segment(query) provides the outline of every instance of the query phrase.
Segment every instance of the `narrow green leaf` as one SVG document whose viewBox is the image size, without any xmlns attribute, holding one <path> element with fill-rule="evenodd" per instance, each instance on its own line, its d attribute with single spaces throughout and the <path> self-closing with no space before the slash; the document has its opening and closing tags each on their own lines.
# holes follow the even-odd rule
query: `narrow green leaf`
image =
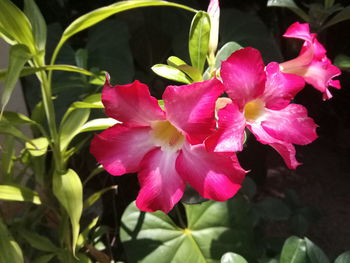
<svg viewBox="0 0 350 263">
<path fill-rule="evenodd" d="M 0 38 L 4 39 L 6 43 L 7 42 L 10 46 L 11 44 L 11 46 L 16 44 L 16 40 L 12 38 L 13 37 L 9 35 L 4 28 L 3 29 L 0 22 Z"/>
<path fill-rule="evenodd" d="M 83 208 L 83 201 L 82 186 L 81 181 L 79 177 L 74 170 L 70 169 L 65 173 L 61 175 L 57 173 L 54 174 L 53 181 L 53 192 L 56 197 L 67 213 L 70 219 L 72 227 L 72 250 L 74 255 L 77 241 L 79 234 L 80 225 L 79 223 Z"/>
<path fill-rule="evenodd" d="M 16 83 L 20 75 L 20 73 L 25 63 L 30 59 L 31 55 L 27 47 L 23 45 L 18 44 L 11 47 L 10 52 L 8 73 L 6 74 L 5 83 L 3 89 L 2 98 L 1 96 L 2 111 L 8 102 Z M 2 10 L 0 13 L 4 12 Z M 2 3 L 1 0 L 0 3 Z"/>
<path fill-rule="evenodd" d="M 177 68 L 162 64 L 155 64 L 151 69 L 158 75 L 167 79 L 175 81 L 182 83 L 188 84 L 192 83 L 192 81 L 185 73 L 178 69 Z"/>
<path fill-rule="evenodd" d="M 49 71 L 53 70 L 58 71 L 64 71 L 81 73 L 81 74 L 89 76 L 95 76 L 92 72 L 86 70 L 75 66 L 67 65 L 44 65 L 46 66 L 38 67 L 24 67 L 21 71 L 19 76 L 22 77 L 34 74 L 40 71 L 44 71 L 45 70 Z M 5 79 L 8 72 L 7 69 L 3 69 L 1 70 L 0 71 L 0 81 L 4 80 Z M 97 77 L 100 78 L 100 76 L 96 76 Z"/>
<path fill-rule="evenodd" d="M 26 136 L 18 129 L 14 126 L 13 126 L 11 122 L 7 121 L 5 118 L 1 118 L 3 119 L 0 119 L 0 134 L 6 134 L 11 135 L 21 140 L 29 142 L 32 140 Z"/>
<path fill-rule="evenodd" d="M 59 137 L 60 135 L 60 145 L 61 151 L 64 151 L 68 146 L 71 141 L 80 131 L 82 126 L 85 124 L 89 117 L 90 113 L 90 109 L 75 109 L 70 108 L 64 116 L 60 126 Z"/>
<path fill-rule="evenodd" d="M 282 250 L 280 259 L 280 263 L 305 263 L 307 258 L 306 251 L 306 245 L 304 240 L 299 238 L 295 236 L 292 236 L 287 239 L 284 244 Z"/>
<path fill-rule="evenodd" d="M 14 4 L 9 0 L 0 0 L 0 27 L 3 29 L 1 30 L 7 32 L 5 33 L 17 42 L 17 43 L 21 44 L 26 45 L 32 54 L 36 53 L 34 42 L 34 37 L 33 37 L 31 25 L 28 19 L 20 9 Z"/>
<path fill-rule="evenodd" d="M 346 7 L 332 18 L 321 28 L 324 29 L 331 26 L 343 21 L 350 19 L 350 6 L 348 6 Z"/>
<path fill-rule="evenodd" d="M 226 252 L 221 258 L 221 259 L 220 263 L 248 263 L 243 257 L 238 254 L 231 252 Z"/>
<path fill-rule="evenodd" d="M 323 251 L 309 239 L 305 237 L 304 239 L 306 244 L 307 254 L 310 261 L 310 263 L 330 263 L 330 261 Z"/>
<path fill-rule="evenodd" d="M 15 156 L 15 139 L 14 137 L 9 135 L 5 135 L 3 138 L 3 146 L 2 144 L 3 149 L 1 151 L 1 168 L 3 175 L 2 177 L 0 174 L 0 181 L 7 183 L 7 179 L 10 179 L 10 177 L 14 163 L 13 160 Z"/>
<path fill-rule="evenodd" d="M 350 70 L 350 57 L 343 54 L 338 55 L 335 59 L 334 64 L 339 67 L 343 69 L 345 69 Z"/>
<path fill-rule="evenodd" d="M 74 108 L 104 108 L 104 107 L 101 100 L 101 93 L 96 93 L 98 94 L 93 94 L 87 97 L 82 101 L 74 102 L 73 105 Z"/>
<path fill-rule="evenodd" d="M 345 252 L 340 255 L 335 259 L 334 263 L 349 263 L 350 261 L 350 251 L 347 251 Z"/>
<path fill-rule="evenodd" d="M 87 122 L 82 126 L 79 132 L 80 133 L 94 131 L 104 130 L 118 123 L 122 123 L 112 118 L 98 118 L 100 119 L 95 119 Z"/>
<path fill-rule="evenodd" d="M 188 75 L 192 80 L 192 82 L 199 82 L 203 80 L 202 74 L 199 71 L 199 70 L 191 66 L 190 66 L 185 62 L 179 58 L 174 56 L 172 56 L 167 59 L 167 64 L 172 67 L 174 67 L 178 69 Z"/>
<path fill-rule="evenodd" d="M 205 63 L 208 52 L 209 47 L 210 27 L 210 19 L 209 14 L 203 11 L 199 11 L 195 16 L 192 21 L 189 37 L 189 52 L 192 66 L 198 69 L 201 74 L 203 73 Z"/>
<path fill-rule="evenodd" d="M 59 248 L 51 242 L 51 240 L 46 237 L 40 235 L 34 232 L 26 230 L 27 229 L 21 228 L 19 232 L 18 230 L 19 235 L 29 243 L 32 247 L 42 251 L 49 252 L 56 252 L 60 250 L 60 248 Z"/>
<path fill-rule="evenodd" d="M 267 6 L 282 7 L 284 7 L 289 9 L 295 13 L 297 15 L 302 18 L 305 22 L 309 22 L 310 20 L 309 16 L 301 9 L 298 7 L 294 1 L 295 0 L 268 0 Z"/>
<path fill-rule="evenodd" d="M 42 156 L 46 154 L 49 143 L 48 139 L 45 137 L 41 137 L 39 138 L 38 138 L 31 140 L 31 143 L 27 142 L 25 145 L 26 148 L 29 152 L 31 156 L 35 157 Z"/>
<path fill-rule="evenodd" d="M 24 262 L 23 255 L 21 249 L 17 243 L 13 238 L 11 234 L 1 219 L 0 220 L 0 262 L 5 263 L 22 263 Z"/>
<path fill-rule="evenodd" d="M 25 0 L 24 3 L 24 11 L 28 18 L 32 26 L 32 29 L 36 46 L 39 51 L 44 51 L 45 49 L 46 44 L 47 30 L 46 23 L 43 16 L 39 9 L 34 0 Z"/>
<path fill-rule="evenodd" d="M 35 122 L 28 117 L 20 113 L 16 112 L 8 111 L 4 111 L 3 113 L 3 117 L 12 124 L 15 125 L 20 125 L 35 124 Z"/>
<path fill-rule="evenodd" d="M 179 4 L 165 1 L 157 0 L 130 0 L 128 1 L 121 1 L 108 6 L 103 7 L 92 11 L 78 18 L 69 25 L 64 32 L 55 50 L 52 58 L 52 62 L 54 62 L 59 51 L 62 46 L 69 38 L 83 30 L 88 28 L 94 25 L 115 14 L 128 10 L 136 8 L 152 6 L 170 6 L 184 9 L 193 12 L 197 11 L 193 9 L 184 5 Z"/>
<path fill-rule="evenodd" d="M 90 196 L 84 201 L 84 206 L 83 204 L 84 209 L 86 209 L 94 204 L 97 200 L 101 198 L 102 195 L 108 191 L 112 190 L 116 190 L 118 187 L 117 185 L 113 185 L 105 188 L 97 192 L 96 192 Z"/>
<path fill-rule="evenodd" d="M 46 254 L 48 255 L 44 255 L 37 258 L 32 262 L 34 263 L 47 263 L 56 255 L 54 254 Z"/>
<path fill-rule="evenodd" d="M 233 53 L 238 50 L 242 48 L 238 43 L 232 41 L 225 44 L 217 53 L 215 61 L 215 68 L 218 69 L 222 66 L 221 65 L 222 61 L 224 61 Z"/>
<path fill-rule="evenodd" d="M 186 65 L 187 63 L 179 58 L 175 56 L 170 56 L 167 60 L 167 64 L 170 66 L 176 67 L 182 65 Z"/>
<path fill-rule="evenodd" d="M 334 4 L 335 0 L 324 0 L 324 7 L 327 9 L 331 8 Z"/>
<path fill-rule="evenodd" d="M 31 202 L 35 204 L 41 204 L 41 201 L 38 194 L 34 191 L 26 187 L 17 185 L 0 185 L 0 200 L 13 201 L 22 201 Z"/>
</svg>

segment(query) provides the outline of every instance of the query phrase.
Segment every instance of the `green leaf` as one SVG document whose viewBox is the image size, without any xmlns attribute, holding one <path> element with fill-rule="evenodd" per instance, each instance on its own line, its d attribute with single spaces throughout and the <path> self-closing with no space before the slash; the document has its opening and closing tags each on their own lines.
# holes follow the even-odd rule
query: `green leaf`
<svg viewBox="0 0 350 263">
<path fill-rule="evenodd" d="M 203 71 L 207 56 L 209 47 L 210 25 L 210 19 L 209 14 L 203 11 L 199 11 L 195 16 L 192 21 L 189 37 L 189 52 L 192 66 L 198 69 L 201 74 Z"/>
<path fill-rule="evenodd" d="M 38 194 L 34 191 L 26 187 L 18 185 L 0 185 L 0 200 L 13 201 L 22 201 L 31 202 L 35 204 L 41 204 L 41 201 Z"/>
<path fill-rule="evenodd" d="M 84 75 L 90 76 L 94 76 L 99 78 L 99 76 L 95 76 L 94 73 L 78 67 L 69 65 L 44 65 L 46 66 L 38 67 L 24 67 L 21 71 L 19 76 L 22 77 L 34 74 L 40 71 L 48 70 L 48 71 L 52 70 L 59 71 L 64 71 L 80 73 Z M 5 79 L 8 73 L 7 69 L 4 69 L 0 70 L 0 81 Z"/>
<path fill-rule="evenodd" d="M 81 181 L 79 177 L 74 170 L 70 169 L 66 173 L 62 174 L 55 173 L 53 179 L 53 192 L 59 202 L 64 208 L 68 215 L 70 219 L 72 227 L 72 247 L 73 255 L 75 252 L 75 248 L 79 234 L 80 225 L 79 223 L 83 208 L 83 202 L 82 185 Z"/>
<path fill-rule="evenodd" d="M 151 69 L 158 75 L 167 79 L 175 81 L 182 83 L 188 84 L 192 83 L 192 81 L 185 73 L 178 69 L 177 68 L 162 64 L 155 64 Z"/>
<path fill-rule="evenodd" d="M 45 21 L 40 10 L 36 4 L 34 0 L 25 0 L 24 3 L 24 11 L 28 18 L 32 26 L 32 29 L 36 46 L 36 48 L 40 51 L 45 51 L 47 32 L 46 22 Z"/>
<path fill-rule="evenodd" d="M 331 8 L 334 4 L 335 0 L 324 0 L 324 7 L 327 9 Z"/>
<path fill-rule="evenodd" d="M 307 256 L 306 255 L 306 244 L 304 240 L 297 237 L 296 236 L 292 236 L 287 239 L 284 244 L 282 250 L 280 259 L 280 263 L 306 263 Z"/>
<path fill-rule="evenodd" d="M 209 201 L 196 205 L 185 205 L 188 225 L 186 228 L 181 228 L 175 224 L 173 220 L 167 215 L 159 211 L 152 213 L 145 213 L 140 211 L 133 203 L 127 208 L 122 217 L 121 234 L 121 239 L 126 250 L 128 262 L 142 262 L 146 263 L 151 262 L 163 263 L 168 262 L 219 262 L 222 255 L 226 252 L 232 250 L 243 255 L 247 254 L 253 249 L 251 244 L 252 240 L 251 231 L 251 226 L 244 225 L 249 221 L 246 209 L 248 204 L 242 199 L 233 199 L 226 202 L 219 202 Z M 250 253 L 249 260 L 255 261 Z"/>
<path fill-rule="evenodd" d="M 288 206 L 281 200 L 276 198 L 270 197 L 266 197 L 266 198 L 256 204 L 255 207 L 262 216 L 267 219 L 276 220 L 285 220 L 289 218 L 291 213 L 291 212 Z"/>
<path fill-rule="evenodd" d="M 0 175 L 0 180 L 5 183 L 6 183 L 10 180 L 14 162 L 16 148 L 15 147 L 15 139 L 13 136 L 5 135 L 3 137 L 1 153 L 1 170 L 3 175 L 1 177 Z"/>
<path fill-rule="evenodd" d="M 69 38 L 83 30 L 92 26 L 98 23 L 115 14 L 128 10 L 136 8 L 151 6 L 169 6 L 181 8 L 193 12 L 197 11 L 187 6 L 175 3 L 157 0 L 130 0 L 128 1 L 121 1 L 108 6 L 103 7 L 92 11 L 78 18 L 69 25 L 64 32 L 56 48 L 52 57 L 52 61 L 53 63 L 59 51 L 62 46 Z"/>
<path fill-rule="evenodd" d="M 16 263 L 22 263 L 24 262 L 23 255 L 21 249 L 17 243 L 13 238 L 11 234 L 1 219 L 0 220 L 0 262 L 7 263 L 7 262 Z"/>
<path fill-rule="evenodd" d="M 8 111 L 4 111 L 3 113 L 3 117 L 12 124 L 15 125 L 20 125 L 35 124 L 35 122 L 28 117 L 20 113 L 16 112 Z"/>
<path fill-rule="evenodd" d="M 40 235 L 34 232 L 26 230 L 27 229 L 21 228 L 19 232 L 18 230 L 18 234 L 29 243 L 32 247 L 42 251 L 49 252 L 56 252 L 60 250 L 60 248 L 59 248 L 55 245 L 46 237 Z"/>
<path fill-rule="evenodd" d="M 267 6 L 282 7 L 284 7 L 289 9 L 292 11 L 306 22 L 309 22 L 310 20 L 309 16 L 301 9 L 298 7 L 294 1 L 295 0 L 268 0 Z"/>
<path fill-rule="evenodd" d="M 79 109 L 69 108 L 61 123 L 60 128 L 59 134 L 60 138 L 60 145 L 61 151 L 62 151 L 66 150 L 68 146 L 71 141 L 80 131 L 83 125 L 85 124 L 89 117 L 90 113 L 90 109 Z"/>
<path fill-rule="evenodd" d="M 234 52 L 242 48 L 238 43 L 232 41 L 227 43 L 217 52 L 217 53 L 215 61 L 215 68 L 218 69 L 221 67 L 222 60 L 223 61 L 224 61 Z"/>
<path fill-rule="evenodd" d="M 95 119 L 87 122 L 82 126 L 79 132 L 80 133 L 94 131 L 104 130 L 118 123 L 122 123 L 112 118 L 98 118 L 100 119 Z"/>
<path fill-rule="evenodd" d="M 34 263 L 47 263 L 56 255 L 54 254 L 46 254 L 48 255 L 44 255 L 37 258 L 32 262 Z"/>
<path fill-rule="evenodd" d="M 20 73 L 26 62 L 30 59 L 31 55 L 27 47 L 23 45 L 18 44 L 11 47 L 10 52 L 8 73 L 6 74 L 5 83 L 3 89 L 2 98 L 1 96 L 2 112 L 11 97 L 11 95 L 13 90 L 18 79 L 20 75 Z M 1 3 L 0 1 L 0 7 L 1 5 L 2 1 Z M 2 10 L 0 13 L 4 12 Z"/>
<path fill-rule="evenodd" d="M 83 204 L 84 209 L 85 209 L 93 205 L 96 201 L 100 199 L 102 195 L 108 191 L 112 190 L 116 190 L 118 187 L 117 185 L 113 185 L 105 188 L 97 192 L 96 192 L 90 196 L 84 201 L 84 206 Z"/>
<path fill-rule="evenodd" d="M 20 9 L 14 4 L 9 0 L 0 0 L 0 27 L 3 29 L 0 31 L 5 31 L 7 35 L 14 39 L 17 43 L 21 44 L 26 45 L 32 54 L 36 53 L 34 42 L 34 38 L 32 32 L 32 28 L 30 23 L 28 19 Z"/>
<path fill-rule="evenodd" d="M 31 156 L 35 157 L 42 156 L 46 154 L 49 143 L 48 139 L 45 137 L 39 137 L 41 138 L 37 138 L 30 141 L 32 142 L 30 143 L 27 142 L 25 146 L 31 155 Z"/>
<path fill-rule="evenodd" d="M 330 261 L 323 251 L 309 239 L 305 237 L 304 239 L 306 244 L 307 254 L 310 261 L 310 263 L 330 263 Z"/>
<path fill-rule="evenodd" d="M 350 57 L 343 54 L 338 55 L 335 59 L 334 64 L 339 67 L 343 69 L 345 69 L 350 70 Z"/>
<path fill-rule="evenodd" d="M 226 252 L 222 257 L 220 263 L 248 263 L 243 257 L 238 254 L 231 252 Z"/>
<path fill-rule="evenodd" d="M 324 29 L 331 26 L 343 21 L 350 19 L 350 6 L 348 6 L 346 7 L 332 18 L 321 28 Z"/>
<path fill-rule="evenodd" d="M 182 60 L 181 59 L 174 56 L 172 56 L 167 59 L 167 63 L 168 65 L 176 68 L 188 75 L 192 80 L 192 82 L 199 82 L 203 80 L 202 74 L 199 71 L 199 70 L 193 67 L 188 65 Z"/>
<path fill-rule="evenodd" d="M 0 134 L 6 134 L 11 135 L 21 140 L 29 142 L 32 140 L 26 136 L 18 129 L 14 126 L 13 126 L 11 122 L 4 118 L 3 118 L 1 119 L 0 120 Z"/>
<path fill-rule="evenodd" d="M 98 94 L 93 94 L 87 97 L 82 101 L 74 102 L 72 106 L 75 108 L 104 108 L 104 107 L 101 100 L 101 93 L 96 93 Z"/>
<path fill-rule="evenodd" d="M 347 251 L 345 252 L 340 255 L 335 259 L 334 263 L 349 263 L 350 261 L 350 251 Z"/>
</svg>

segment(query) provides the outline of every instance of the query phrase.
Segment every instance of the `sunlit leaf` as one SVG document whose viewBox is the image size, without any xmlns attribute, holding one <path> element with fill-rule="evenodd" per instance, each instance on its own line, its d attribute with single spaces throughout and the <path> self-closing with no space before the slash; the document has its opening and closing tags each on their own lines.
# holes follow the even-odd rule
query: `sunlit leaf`
<svg viewBox="0 0 350 263">
<path fill-rule="evenodd" d="M 62 174 L 55 173 L 53 177 L 53 192 L 59 202 L 64 208 L 68 215 L 70 219 L 72 227 L 72 250 L 74 254 L 75 248 L 79 234 L 80 225 L 79 223 L 83 208 L 83 202 L 82 185 L 81 181 L 79 177 L 74 170 L 70 169 L 66 173 Z"/>
<path fill-rule="evenodd" d="M 192 21 L 189 37 L 189 52 L 192 66 L 198 69 L 201 74 L 204 68 L 209 47 L 210 27 L 210 19 L 209 14 L 203 11 L 199 11 L 195 16 Z"/>
<path fill-rule="evenodd" d="M 280 263 L 305 263 L 307 258 L 306 249 L 306 244 L 304 240 L 299 238 L 295 236 L 292 236 L 287 239 L 284 244 L 282 250 L 280 259 Z"/>
<path fill-rule="evenodd" d="M 175 81 L 182 83 L 189 84 L 192 82 L 191 80 L 185 73 L 178 69 L 177 68 L 162 64 L 157 64 L 153 66 L 152 69 L 156 74 L 167 79 Z"/>
<path fill-rule="evenodd" d="M 0 200 L 13 201 L 22 201 L 31 202 L 35 204 L 41 204 L 41 200 L 36 192 L 26 187 L 18 185 L 0 185 Z"/>
<path fill-rule="evenodd" d="M 167 63 L 168 65 L 176 68 L 188 75 L 193 81 L 194 82 L 199 82 L 203 80 L 203 79 L 202 75 L 197 68 L 187 65 L 184 61 L 174 56 L 172 56 L 167 59 Z"/>
<path fill-rule="evenodd" d="M 301 9 L 298 7 L 294 1 L 295 0 L 268 0 L 267 6 L 282 7 L 288 8 L 300 17 L 306 22 L 308 22 L 310 19 L 308 15 Z"/>
<path fill-rule="evenodd" d="M 27 47 L 23 45 L 19 44 L 11 47 L 10 49 L 9 64 L 8 71 L 6 75 L 5 82 L 3 89 L 1 100 L 2 108 L 2 112 L 11 97 L 12 92 L 19 77 L 22 69 L 31 56 L 31 55 Z M 1 14 L 3 11 L 0 12 Z M 0 3 L 2 3 L 1 0 Z"/>
<path fill-rule="evenodd" d="M 93 131 L 104 130 L 120 122 L 114 119 L 110 118 L 99 118 L 101 119 L 96 119 L 86 122 L 81 128 L 79 132 L 79 133 Z"/>
<path fill-rule="evenodd" d="M 33 157 L 36 157 L 41 156 L 46 154 L 49 143 L 47 138 L 45 137 L 39 137 L 41 138 L 32 139 L 30 144 L 27 142 L 25 146 L 26 146 L 26 148 Z"/>
<path fill-rule="evenodd" d="M 7 262 L 16 263 L 22 263 L 24 262 L 23 255 L 21 249 L 17 243 L 13 238 L 11 234 L 3 222 L 0 217 L 0 262 L 7 263 Z"/>
<path fill-rule="evenodd" d="M 101 93 L 96 93 L 98 94 L 94 94 L 90 95 L 87 97 L 82 101 L 74 102 L 73 105 L 74 108 L 104 108 L 104 107 L 101 100 Z"/>
<path fill-rule="evenodd" d="M 36 4 L 34 0 L 25 0 L 24 3 L 24 11 L 28 18 L 31 24 L 35 42 L 36 46 L 38 50 L 43 51 L 45 50 L 46 41 L 47 33 L 47 29 L 45 21 L 40 10 Z"/>
<path fill-rule="evenodd" d="M 220 263 L 248 263 L 243 257 L 238 254 L 231 252 L 226 252 L 221 258 L 221 259 Z"/>
</svg>

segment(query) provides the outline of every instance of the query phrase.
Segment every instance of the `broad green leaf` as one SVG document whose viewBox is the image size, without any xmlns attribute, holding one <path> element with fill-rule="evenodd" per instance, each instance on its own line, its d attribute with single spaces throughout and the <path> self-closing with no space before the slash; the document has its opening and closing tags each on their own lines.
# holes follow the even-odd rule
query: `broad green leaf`
<svg viewBox="0 0 350 263">
<path fill-rule="evenodd" d="M 46 154 L 49 143 L 48 139 L 45 137 L 39 137 L 41 138 L 37 138 L 30 141 L 32 142 L 30 143 L 27 142 L 25 146 L 31 155 L 31 156 L 35 157 L 42 156 Z"/>
<path fill-rule="evenodd" d="M 54 254 L 46 254 L 48 255 L 44 255 L 37 258 L 32 262 L 34 263 L 47 263 L 56 255 Z"/>
<path fill-rule="evenodd" d="M 201 74 L 204 68 L 209 47 L 210 25 L 210 19 L 209 14 L 203 11 L 199 11 L 195 16 L 192 21 L 189 37 L 189 52 L 192 66 L 198 69 Z"/>
<path fill-rule="evenodd" d="M 1 119 L 0 120 L 0 134 L 6 134 L 11 135 L 21 140 L 29 142 L 32 140 L 26 136 L 18 129 L 14 126 L 13 126 L 11 122 L 4 118 L 3 118 Z"/>
<path fill-rule="evenodd" d="M 220 263 L 248 263 L 243 257 L 238 254 L 231 252 L 226 252 L 221 258 L 221 259 Z"/>
<path fill-rule="evenodd" d="M 3 89 L 2 98 L 1 96 L 2 112 L 9 100 L 16 83 L 20 75 L 20 73 L 26 62 L 30 59 L 31 55 L 27 47 L 23 45 L 19 44 L 11 47 L 10 51 L 9 62 L 8 73 L 6 74 L 5 83 Z M 1 5 L 2 1 L 1 3 L 0 1 L 0 7 Z M 3 11 L 0 12 L 1 14 Z"/>
<path fill-rule="evenodd" d="M 289 9 L 295 13 L 297 15 L 302 18 L 305 22 L 309 22 L 310 18 L 309 17 L 303 10 L 298 7 L 294 1 L 295 0 L 268 0 L 267 6 L 282 7 L 288 8 Z"/>
<path fill-rule="evenodd" d="M 35 204 L 41 204 L 41 201 L 38 194 L 34 191 L 26 187 L 18 185 L 0 185 L 0 200 L 13 201 L 22 201 L 31 202 Z"/>
<path fill-rule="evenodd" d="M 7 35 L 13 39 L 19 44 L 26 45 L 32 54 L 36 53 L 34 42 L 34 38 L 32 32 L 32 28 L 30 23 L 28 19 L 20 9 L 14 4 L 13 4 L 11 0 L 0 0 L 0 27 L 3 29 L 0 31 L 5 31 Z"/>
<path fill-rule="evenodd" d="M 120 122 L 114 119 L 110 118 L 99 118 L 101 119 L 96 119 L 86 122 L 81 128 L 79 132 L 80 133 L 94 131 L 104 130 Z"/>
<path fill-rule="evenodd" d="M 24 262 L 23 255 L 21 249 L 17 243 L 13 238 L 11 234 L 1 219 L 0 220 L 0 262 L 7 263 L 22 263 Z"/>
<path fill-rule="evenodd" d="M 307 252 L 308 257 L 310 261 L 310 263 L 330 263 L 330 261 L 323 251 L 309 239 L 305 237 L 304 239 L 305 241 Z"/>
<path fill-rule="evenodd" d="M 334 263 L 349 263 L 350 261 L 350 251 L 347 251 L 345 252 L 340 255 L 335 259 Z"/>
<path fill-rule="evenodd" d="M 23 67 L 23 68 L 20 73 L 20 77 L 31 75 L 37 73 L 37 72 L 46 70 L 49 71 L 53 70 L 58 71 L 64 71 L 80 73 L 84 75 L 91 76 L 96 76 L 91 72 L 86 70 L 75 66 L 67 65 L 44 65 L 46 66 L 38 67 Z M 4 69 L 0 70 L 0 81 L 5 79 L 8 72 L 7 69 Z M 100 78 L 101 77 L 97 76 L 96 77 Z"/>
<path fill-rule="evenodd" d="M 331 26 L 343 21 L 350 19 L 350 6 L 348 6 L 346 7 L 332 18 L 321 28 L 324 29 Z"/>
<path fill-rule="evenodd" d="M 108 6 L 103 7 L 92 11 L 78 18 L 69 25 L 64 32 L 55 50 L 52 58 L 52 62 L 54 62 L 59 50 L 62 46 L 69 38 L 83 30 L 90 27 L 115 14 L 128 10 L 136 8 L 151 6 L 170 6 L 184 9 L 193 12 L 197 11 L 193 9 L 184 5 L 179 4 L 165 1 L 155 0 L 130 0 L 128 1 L 121 1 Z"/>
<path fill-rule="evenodd" d="M 49 252 L 56 252 L 60 250 L 60 248 L 59 248 L 51 242 L 51 240 L 44 236 L 43 236 L 31 231 L 29 231 L 23 228 L 21 228 L 19 232 L 18 230 L 18 234 L 29 243 L 32 247 L 42 251 Z"/>
<path fill-rule="evenodd" d="M 70 169 L 66 173 L 62 174 L 55 173 L 53 177 L 53 192 L 59 202 L 64 208 L 68 215 L 70 219 L 72 227 L 72 247 L 73 255 L 75 252 L 75 248 L 79 234 L 80 225 L 79 223 L 83 208 L 83 200 L 82 185 L 81 181 L 79 177 L 74 170 Z"/>
<path fill-rule="evenodd" d="M 285 220 L 289 218 L 291 213 L 290 209 L 289 208 L 282 200 L 275 198 L 270 197 L 266 197 L 266 198 L 256 204 L 255 207 L 261 215 L 263 217 L 267 219 L 276 220 Z"/>
<path fill-rule="evenodd" d="M 252 250 L 251 244 L 252 238 L 249 228 L 245 225 L 249 220 L 246 209 L 248 204 L 242 199 L 238 199 L 225 202 L 216 202 L 210 201 L 197 205 L 185 205 L 188 225 L 185 229 L 177 226 L 169 216 L 159 211 L 152 213 L 145 213 L 140 211 L 133 203 L 127 208 L 122 217 L 121 234 L 121 239 L 126 250 L 128 262 L 142 262 L 146 263 L 151 262 L 163 263 L 168 262 L 209 262 L 207 263 L 219 262 L 222 255 L 226 252 L 232 250 L 244 255 L 249 253 L 248 251 Z"/>
<path fill-rule="evenodd" d="M 24 3 L 24 11 L 28 18 L 32 26 L 32 29 L 34 37 L 36 48 L 40 51 L 44 51 L 46 43 L 47 31 L 46 23 L 43 16 L 35 2 L 35 0 L 25 0 Z"/>
<path fill-rule="evenodd" d="M 190 84 L 192 81 L 185 73 L 178 69 L 177 68 L 162 64 L 155 64 L 151 69 L 158 75 L 167 79 L 179 82 L 181 83 Z"/>
<path fill-rule="evenodd" d="M 305 263 L 307 258 L 306 251 L 306 244 L 304 240 L 299 238 L 295 236 L 292 236 L 287 239 L 284 244 L 282 250 L 280 259 L 280 263 Z"/>
<path fill-rule="evenodd" d="M 338 55 L 335 59 L 334 64 L 339 67 L 343 69 L 345 69 L 350 70 L 350 57 L 343 54 Z"/>
<path fill-rule="evenodd" d="M 103 194 L 111 190 L 115 190 L 119 187 L 117 185 L 113 185 L 105 188 L 97 192 L 96 192 L 87 198 L 84 202 L 83 208 L 85 209 L 91 206 L 99 199 L 100 199 Z"/>
<path fill-rule="evenodd" d="M 222 60 L 223 61 L 224 61 L 234 52 L 242 48 L 238 43 L 232 41 L 227 43 L 217 52 L 217 53 L 215 61 L 215 68 L 218 69 L 221 67 Z"/>
<path fill-rule="evenodd" d="M 71 141 L 80 131 L 83 125 L 85 124 L 89 117 L 90 113 L 90 109 L 75 109 L 70 108 L 67 112 L 65 116 L 64 116 L 60 126 L 59 137 L 60 135 L 60 145 L 61 151 L 64 151 L 68 146 Z"/>
</svg>

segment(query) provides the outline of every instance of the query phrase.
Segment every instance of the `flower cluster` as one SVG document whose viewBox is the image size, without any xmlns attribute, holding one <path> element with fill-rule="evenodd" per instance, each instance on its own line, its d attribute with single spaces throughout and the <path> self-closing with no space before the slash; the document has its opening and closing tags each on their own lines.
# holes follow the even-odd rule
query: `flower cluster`
<svg viewBox="0 0 350 263">
<path fill-rule="evenodd" d="M 236 153 L 243 149 L 245 127 L 249 129 L 261 143 L 270 145 L 280 154 L 289 168 L 295 169 L 299 164 L 295 157 L 294 144 L 301 145 L 309 144 L 317 138 L 316 130 L 317 126 L 307 114 L 305 107 L 291 102 L 295 95 L 304 88 L 306 81 L 322 92 L 325 99 L 330 99 L 329 85 L 340 89 L 339 82 L 332 78 L 340 74 L 339 69 L 331 64 L 322 45 L 316 40 L 316 35 L 310 33 L 308 24 L 295 23 L 287 31 L 285 36 L 301 39 L 305 41 L 298 58 L 280 64 L 272 62 L 265 66 L 258 50 L 249 47 L 238 50 L 222 63 L 220 71 L 220 80 L 216 78 L 183 86 L 168 86 L 163 94 L 164 110 L 159 106 L 157 100 L 151 96 L 146 85 L 136 81 L 128 85 L 111 86 L 108 75 L 102 94 L 102 100 L 107 115 L 121 122 L 94 137 L 91 144 L 91 152 L 110 174 L 115 175 L 138 172 L 138 178 L 141 188 L 135 204 L 142 210 L 151 212 L 158 210 L 168 213 L 182 197 L 186 184 L 190 185 L 205 198 L 222 201 L 232 197 L 238 191 L 246 173 L 237 160 Z M 225 92 L 229 95 L 229 99 L 218 98 Z"/>
</svg>

